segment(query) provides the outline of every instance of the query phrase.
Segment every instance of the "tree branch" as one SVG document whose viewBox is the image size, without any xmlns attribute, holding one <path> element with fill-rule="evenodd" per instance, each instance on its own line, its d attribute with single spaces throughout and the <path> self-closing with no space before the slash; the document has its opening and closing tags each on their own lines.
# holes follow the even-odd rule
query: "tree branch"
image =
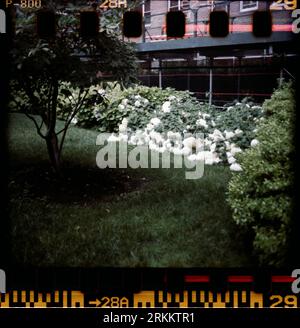
<svg viewBox="0 0 300 328">
<path fill-rule="evenodd" d="M 47 137 L 42 134 L 40 129 L 42 125 L 42 123 L 39 128 L 39 126 L 37 122 L 34 118 L 34 117 L 29 114 L 25 112 L 23 112 L 25 115 L 33 121 L 37 131 L 38 135 L 44 139 L 47 139 L 45 138 Z M 42 122 L 43 124 L 43 119 Z"/>
<path fill-rule="evenodd" d="M 69 119 L 70 120 L 67 120 L 64 127 L 61 132 L 63 132 L 62 138 L 60 142 L 59 149 L 59 158 L 60 156 L 62 151 L 63 145 L 66 135 L 67 131 L 72 120 L 81 108 L 85 99 L 87 95 L 89 90 L 88 89 L 86 90 L 85 91 L 83 96 L 80 101 L 80 96 L 76 107 L 75 108 L 72 114 Z"/>
</svg>

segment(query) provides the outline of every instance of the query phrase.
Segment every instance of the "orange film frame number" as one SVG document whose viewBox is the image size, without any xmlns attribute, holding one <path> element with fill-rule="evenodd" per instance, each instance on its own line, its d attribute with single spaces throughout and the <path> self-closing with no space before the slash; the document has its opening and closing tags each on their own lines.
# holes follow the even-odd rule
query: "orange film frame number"
<svg viewBox="0 0 300 328">
<path fill-rule="evenodd" d="M 104 0 L 99 6 L 99 8 L 104 9 L 124 8 L 127 8 L 127 0 Z"/>
<path fill-rule="evenodd" d="M 283 10 L 281 9 L 289 10 L 293 10 L 297 9 L 297 0 L 275 0 L 271 6 L 271 9 L 274 10 Z"/>
</svg>

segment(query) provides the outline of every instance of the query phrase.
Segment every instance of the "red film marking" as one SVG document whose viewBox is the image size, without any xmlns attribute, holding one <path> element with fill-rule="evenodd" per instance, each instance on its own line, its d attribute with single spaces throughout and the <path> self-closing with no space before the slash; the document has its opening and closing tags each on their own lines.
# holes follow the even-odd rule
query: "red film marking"
<svg viewBox="0 0 300 328">
<path fill-rule="evenodd" d="M 248 276 L 244 275 L 246 276 L 228 276 L 227 281 L 231 283 L 252 283 L 254 280 L 253 276 Z"/>
<path fill-rule="evenodd" d="M 291 283 L 296 279 L 295 277 L 287 276 L 272 276 L 272 280 L 271 278 L 272 283 Z"/>
<path fill-rule="evenodd" d="M 208 276 L 189 275 L 188 275 L 186 276 L 185 277 L 185 282 L 188 283 L 206 283 L 210 282 L 210 277 Z"/>
</svg>

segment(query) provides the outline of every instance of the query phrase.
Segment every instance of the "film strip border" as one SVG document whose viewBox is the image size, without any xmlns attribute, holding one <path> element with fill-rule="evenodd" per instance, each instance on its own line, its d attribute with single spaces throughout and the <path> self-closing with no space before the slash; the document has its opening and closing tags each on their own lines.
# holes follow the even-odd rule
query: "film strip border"
<svg viewBox="0 0 300 328">
<path fill-rule="evenodd" d="M 6 8 L 11 8 L 17 4 L 24 9 L 39 9 L 36 13 L 36 30 L 38 37 L 44 39 L 55 38 L 57 31 L 57 14 L 52 10 L 42 7 L 42 0 L 21 0 L 17 1 L 11 0 L 6 0 Z M 79 12 L 80 20 L 80 26 L 79 30 L 81 37 L 88 38 L 94 38 L 99 32 L 99 27 L 101 10 L 120 8 L 124 10 L 127 8 L 127 1 L 121 0 L 113 0 L 113 6 L 110 6 L 111 0 L 107 0 L 100 3 L 94 2 L 95 6 Z M 270 37 L 273 31 L 287 31 L 292 32 L 293 29 L 292 24 L 273 24 L 272 17 L 273 8 L 266 10 L 255 10 L 252 15 L 252 24 L 237 28 L 242 31 L 252 32 L 255 37 Z M 225 37 L 237 27 L 230 23 L 230 18 L 227 12 L 222 10 L 212 10 L 209 15 L 208 30 L 211 37 Z M 138 38 L 142 37 L 145 22 L 145 18 L 142 12 L 134 9 L 123 13 L 122 31 L 124 36 L 128 38 Z M 166 22 L 165 27 L 166 38 L 184 38 L 186 33 L 186 16 L 184 12 L 180 10 L 166 12 L 164 21 Z M 297 0 L 284 0 L 283 7 L 276 10 L 295 10 L 297 7 Z"/>
<path fill-rule="evenodd" d="M 100 293 L 96 295 L 92 295 L 81 291 L 56 291 L 47 293 L 43 293 L 34 291 L 13 291 L 0 295 L 0 308 L 300 308 L 300 299 L 299 294 L 285 293 L 280 293 L 276 294 L 270 293 L 258 293 L 244 289 L 235 290 L 221 292 L 217 292 L 202 290 L 186 290 L 179 292 L 169 292 L 160 290 L 156 291 L 142 291 L 138 293 L 133 293 L 129 295 L 108 296 Z"/>
<path fill-rule="evenodd" d="M 226 280 L 222 279 L 223 284 L 217 283 L 214 276 L 206 275 L 184 275 L 184 283 L 176 285 L 176 279 L 172 281 L 168 281 L 168 276 L 164 277 L 165 288 L 151 289 L 130 292 L 116 288 L 112 288 L 106 291 L 101 288 L 94 288 L 93 292 L 73 289 L 69 290 L 40 291 L 32 290 L 12 290 L 4 294 L 0 294 L 0 308 L 78 308 L 170 308 L 287 308 L 300 308 L 300 295 L 293 293 L 291 286 L 298 279 L 285 275 L 273 275 L 269 277 L 258 276 L 258 282 L 253 275 L 228 275 Z M 255 283 L 264 287 L 262 291 L 258 292 Z M 217 289 L 211 289 L 212 281 Z"/>
</svg>

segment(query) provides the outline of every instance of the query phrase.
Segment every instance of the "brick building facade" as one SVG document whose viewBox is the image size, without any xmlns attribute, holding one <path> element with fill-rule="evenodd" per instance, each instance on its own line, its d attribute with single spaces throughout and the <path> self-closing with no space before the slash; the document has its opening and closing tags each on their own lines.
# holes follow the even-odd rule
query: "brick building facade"
<svg viewBox="0 0 300 328">
<path fill-rule="evenodd" d="M 283 6 L 276 5 L 269 1 L 249 1 L 195 0 L 144 0 L 144 2 L 139 8 L 144 16 L 144 32 L 143 37 L 131 40 L 137 42 L 149 42 L 153 41 L 166 40 L 166 33 L 165 18 L 168 11 L 180 10 L 185 13 L 186 21 L 186 31 L 185 38 L 200 36 L 209 36 L 209 32 L 208 25 L 210 12 L 213 10 L 223 10 L 227 12 L 229 16 L 231 25 L 230 30 L 231 33 L 240 32 L 249 31 L 254 11 L 259 10 L 266 10 L 271 9 L 273 20 L 273 24 L 284 26 L 291 21 L 290 11 L 284 10 Z"/>
<path fill-rule="evenodd" d="M 297 61 L 293 47 L 293 43 L 289 41 L 291 33 L 291 12 L 290 8 L 281 7 L 269 1 L 245 1 L 153 0 L 145 0 L 143 5 L 139 9 L 144 15 L 144 31 L 142 37 L 130 40 L 136 43 L 137 53 L 139 60 L 140 73 L 139 77 L 143 85 L 156 86 L 161 88 L 172 87 L 178 90 L 189 90 L 195 94 L 199 100 L 219 104 L 249 96 L 259 103 L 268 96 L 277 85 L 277 78 L 291 78 Z M 186 21 L 186 33 L 184 38 L 170 39 L 166 37 L 165 21 L 167 12 L 178 9 L 185 13 Z M 254 11 L 270 9 L 272 14 L 273 32 L 270 38 L 255 38 L 252 33 L 252 19 Z M 220 10 L 228 12 L 230 27 L 230 34 L 223 38 L 214 38 L 209 35 L 209 18 L 212 10 Z"/>
</svg>

